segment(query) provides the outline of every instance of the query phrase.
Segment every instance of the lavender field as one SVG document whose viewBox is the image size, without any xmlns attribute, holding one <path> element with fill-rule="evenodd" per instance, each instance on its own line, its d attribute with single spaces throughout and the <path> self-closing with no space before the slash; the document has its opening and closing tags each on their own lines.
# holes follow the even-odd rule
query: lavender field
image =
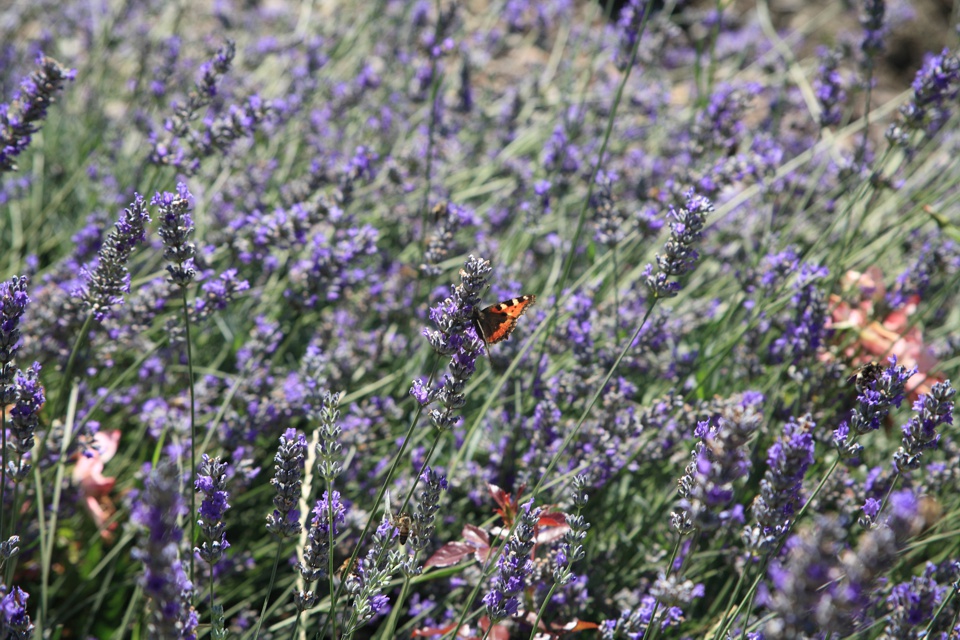
<svg viewBox="0 0 960 640">
<path fill-rule="evenodd" d="M 894 55 L 890 43 L 921 16 L 907 1 L 828 2 L 792 17 L 754 3 L 388 0 L 355 3 L 217 0 L 205 2 L 5 2 L 0 20 L 0 639 L 282 638 L 615 639 L 960 639 L 960 440 L 953 422 L 960 359 L 960 58 L 956 55 L 958 9 L 947 6 L 914 61 Z"/>
</svg>

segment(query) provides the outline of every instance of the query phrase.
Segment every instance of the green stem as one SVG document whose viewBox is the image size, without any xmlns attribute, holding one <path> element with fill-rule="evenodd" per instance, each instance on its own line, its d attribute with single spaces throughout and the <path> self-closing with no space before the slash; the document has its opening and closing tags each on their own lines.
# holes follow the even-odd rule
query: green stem
<svg viewBox="0 0 960 640">
<path fill-rule="evenodd" d="M 188 387 L 190 399 L 191 457 L 191 468 L 189 489 L 191 498 L 190 525 L 190 558 L 189 573 L 191 582 L 194 582 L 195 574 L 195 561 L 192 549 L 196 541 L 196 493 L 194 489 L 196 482 L 197 465 L 196 460 L 197 436 L 196 431 L 195 398 L 194 379 L 191 340 L 191 330 L 187 297 L 186 287 L 180 286 L 181 292 L 185 330 L 186 349 L 188 373 Z"/>
<path fill-rule="evenodd" d="M 407 432 L 397 453 L 394 457 L 386 477 L 380 487 L 373 505 L 370 510 L 370 515 L 359 537 L 356 545 L 348 561 L 344 566 L 342 575 L 347 576 L 355 565 L 362 544 L 370 530 L 373 523 L 376 519 L 375 515 L 394 476 L 405 451 L 412 437 L 422 411 L 422 406 L 417 402 L 417 407 Z M 317 638 L 323 637 L 332 618 L 336 613 L 336 603 L 339 598 L 346 580 L 342 580 L 331 598 L 329 613 L 326 621 L 317 634 Z M 433 370 L 428 381 L 428 386 L 431 384 L 439 364 L 439 355 L 436 355 L 434 362 Z"/>
<path fill-rule="evenodd" d="M 257 640 L 264 619 L 266 615 L 270 597 L 275 581 L 279 562 L 282 552 L 283 540 L 282 538 L 277 541 L 277 550 L 272 569 L 271 575 L 260 616 L 258 618 L 256 627 L 253 636 L 253 640 Z"/>
</svg>

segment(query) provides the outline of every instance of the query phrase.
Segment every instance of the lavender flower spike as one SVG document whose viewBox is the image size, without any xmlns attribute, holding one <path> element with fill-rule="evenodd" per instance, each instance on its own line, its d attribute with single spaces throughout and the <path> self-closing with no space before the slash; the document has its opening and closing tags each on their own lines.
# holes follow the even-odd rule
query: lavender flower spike
<svg viewBox="0 0 960 640">
<path fill-rule="evenodd" d="M 40 54 L 36 61 L 38 69 L 20 83 L 20 87 L 10 104 L 0 104 L 0 173 L 17 170 L 15 160 L 30 144 L 32 134 L 39 131 L 41 121 L 46 117 L 47 111 L 66 81 L 75 79 L 76 71 L 67 69 L 54 59 Z"/>
<path fill-rule="evenodd" d="M 18 587 L 14 587 L 0 599 L 0 629 L 3 633 L 3 637 L 15 640 L 29 640 L 33 635 L 34 626 L 31 621 L 27 611 L 27 604 L 28 594 Z"/>
<path fill-rule="evenodd" d="M 35 362 L 33 367 L 27 370 L 26 374 L 18 370 L 16 378 L 17 394 L 18 398 L 16 404 L 10 413 L 10 433 L 13 441 L 7 444 L 17 456 L 17 462 L 10 461 L 9 470 L 14 481 L 19 482 L 26 478 L 32 468 L 30 464 L 25 462 L 25 457 L 29 455 L 34 446 L 34 435 L 39 424 L 38 416 L 41 408 L 45 401 L 45 394 L 44 389 L 39 380 L 40 364 Z"/>
<path fill-rule="evenodd" d="M 671 277 L 677 278 L 691 272 L 699 258 L 699 253 L 693 248 L 701 239 L 706 216 L 714 210 L 713 203 L 691 190 L 687 194 L 686 207 L 676 210 L 671 207 L 671 213 L 676 220 L 671 226 L 671 238 L 665 243 L 664 254 L 656 256 L 658 271 L 654 274 L 652 265 L 647 265 L 643 275 L 646 287 L 653 298 L 675 297 L 680 289 L 680 284 L 675 280 L 670 281 Z"/>
<path fill-rule="evenodd" d="M 178 183 L 176 195 L 168 192 L 156 193 L 150 203 L 158 206 L 160 211 L 160 226 L 159 233 L 164 245 L 164 258 L 172 262 L 167 267 L 171 282 L 181 287 L 187 286 L 197 274 L 192 266 L 192 259 L 195 254 L 195 245 L 188 239 L 195 229 L 188 210 L 192 196 L 184 183 Z"/>
<path fill-rule="evenodd" d="M 219 456 L 211 459 L 207 454 L 203 454 L 195 483 L 195 489 L 204 495 L 199 511 L 200 517 L 197 522 L 201 532 L 206 539 L 199 548 L 195 548 L 195 553 L 212 567 L 219 561 L 224 551 L 230 547 L 225 535 L 224 512 L 231 507 L 227 502 L 228 496 L 226 489 L 226 472 L 227 464 L 221 461 Z"/>
<path fill-rule="evenodd" d="M 920 460 L 924 450 L 936 448 L 940 437 L 936 430 L 938 426 L 953 423 L 954 397 L 956 393 L 948 381 L 935 383 L 929 394 L 922 394 L 912 407 L 919 415 L 915 416 L 902 428 L 903 434 L 902 445 L 893 456 L 894 466 L 899 472 L 920 467 Z"/>
<path fill-rule="evenodd" d="M 876 380 L 872 380 L 862 388 L 857 398 L 857 405 L 851 412 L 851 418 L 847 421 L 843 421 L 834 432 L 834 442 L 844 457 L 850 459 L 858 457 L 863 447 L 856 441 L 860 435 L 877 430 L 892 407 L 899 407 L 905 396 L 905 383 L 915 371 L 896 364 L 896 357 L 890 357 L 890 364 Z"/>
<path fill-rule="evenodd" d="M 280 439 L 280 446 L 275 457 L 275 475 L 271 482 L 278 492 L 273 501 L 276 508 L 267 518 L 267 530 L 283 538 L 295 536 L 301 531 L 300 514 L 296 506 L 300 499 L 305 450 L 307 445 L 305 437 L 292 429 L 287 429 Z"/>
<path fill-rule="evenodd" d="M 774 548 L 790 529 L 796 509 L 801 500 L 801 488 L 804 475 L 814 460 L 814 443 L 812 432 L 816 426 L 811 416 L 808 414 L 796 421 L 791 420 L 784 428 L 784 435 L 770 447 L 767 458 L 768 468 L 760 484 L 760 492 L 754 501 L 752 511 L 756 516 L 756 525 L 744 529 L 743 538 L 749 548 L 764 551 Z"/>
<path fill-rule="evenodd" d="M 312 511 L 313 515 L 308 531 L 308 544 L 304 552 L 303 561 L 297 563 L 297 568 L 308 588 L 294 593 L 294 598 L 298 611 L 303 611 L 312 607 L 317 603 L 318 597 L 314 591 L 309 588 L 311 584 L 324 577 L 328 570 L 330 531 L 332 526 L 334 540 L 339 534 L 338 524 L 344 524 L 346 511 L 338 491 L 333 491 L 332 494 L 324 493 L 321 499 L 317 501 Z"/>
<path fill-rule="evenodd" d="M 448 374 L 444 375 L 443 385 L 439 390 L 426 392 L 418 380 L 411 391 L 419 401 L 438 400 L 442 407 L 430 411 L 431 422 L 439 429 L 448 429 L 456 425 L 460 418 L 458 411 L 465 404 L 464 388 L 475 370 L 475 363 L 482 343 L 471 326 L 473 313 L 480 303 L 480 294 L 486 287 L 491 271 L 490 262 L 470 255 L 460 272 L 461 284 L 454 287 L 452 296 L 430 311 L 430 316 L 438 328 L 434 330 L 424 330 L 423 334 L 438 354 L 451 356 Z"/>
<path fill-rule="evenodd" d="M 0 283 L 0 404 L 5 406 L 16 402 L 16 388 L 14 382 L 15 369 L 13 364 L 21 343 L 20 321 L 30 300 L 26 292 L 28 280 L 22 277 L 15 277 L 8 281 Z"/>
<path fill-rule="evenodd" d="M 135 193 L 134 202 L 127 208 L 101 247 L 96 265 L 91 273 L 87 268 L 81 269 L 81 276 L 85 283 L 76 294 L 89 309 L 97 320 L 103 320 L 110 308 L 123 303 L 123 294 L 129 292 L 130 276 L 126 267 L 133 249 L 146 240 L 145 225 L 150 220 L 143 197 Z"/>
<path fill-rule="evenodd" d="M 519 522 L 497 561 L 497 572 L 492 581 L 490 591 L 482 598 L 492 622 L 516 615 L 520 612 L 521 603 L 518 595 L 524 590 L 526 580 L 533 574 L 534 565 L 530 558 L 530 553 L 533 547 L 535 529 L 540 517 L 541 507 L 533 508 L 533 499 L 523 505 L 519 515 Z"/>
<path fill-rule="evenodd" d="M 179 480 L 173 460 L 180 454 L 171 447 L 167 449 L 166 456 L 156 468 L 150 469 L 148 464 L 145 470 L 147 476 L 144 489 L 132 512 L 131 520 L 143 529 L 138 545 L 133 552 L 134 558 L 143 563 L 144 573 L 140 580 L 144 593 L 152 602 L 148 631 L 151 638 L 195 638 L 197 616 L 190 603 L 193 586 L 187 577 L 179 556 L 179 547 L 184 533 L 177 524 L 178 518 L 187 511 L 179 489 Z"/>
</svg>

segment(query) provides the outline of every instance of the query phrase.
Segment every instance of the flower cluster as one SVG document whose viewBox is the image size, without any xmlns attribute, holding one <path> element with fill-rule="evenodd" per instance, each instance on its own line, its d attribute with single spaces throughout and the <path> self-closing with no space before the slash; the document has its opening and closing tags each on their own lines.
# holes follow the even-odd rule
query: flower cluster
<svg viewBox="0 0 960 640">
<path fill-rule="evenodd" d="M 690 191 L 687 195 L 686 207 L 676 210 L 671 207 L 671 215 L 677 220 L 671 224 L 671 238 L 664 244 L 664 254 L 656 256 L 658 271 L 654 273 L 652 265 L 648 265 L 643 273 L 644 283 L 653 298 L 667 298 L 676 296 L 681 287 L 679 283 L 671 278 L 678 278 L 692 272 L 700 255 L 694 247 L 700 242 L 707 214 L 713 212 L 713 206 L 710 201 Z"/>
<path fill-rule="evenodd" d="M 863 448 L 857 440 L 862 435 L 878 429 L 882 421 L 893 407 L 899 407 L 905 397 L 905 383 L 914 372 L 896 364 L 896 357 L 891 357 L 890 366 L 884 369 L 880 375 L 863 385 L 859 385 L 860 391 L 857 397 L 857 406 L 852 410 L 850 419 L 842 422 L 834 432 L 834 443 L 845 457 L 849 459 L 858 458 Z"/>
<path fill-rule="evenodd" d="M 801 500 L 802 481 L 809 467 L 814 461 L 814 442 L 812 433 L 816 425 L 809 413 L 796 421 L 792 420 L 785 425 L 783 436 L 770 447 L 767 458 L 768 468 L 760 482 L 760 491 L 753 503 L 752 510 L 756 517 L 756 524 L 744 530 L 744 540 L 749 547 L 763 553 L 773 548 L 792 528 L 796 510 Z"/>
<path fill-rule="evenodd" d="M 21 319 L 30 301 L 27 291 L 28 278 L 21 276 L 4 282 L 0 283 L 0 402 L 4 405 L 12 404 L 16 399 L 14 379 L 16 355 L 21 345 L 21 331 L 20 327 Z"/>
<path fill-rule="evenodd" d="M 318 602 L 318 595 L 308 586 L 327 575 L 331 537 L 335 540 L 339 533 L 338 525 L 342 525 L 346 517 L 346 509 L 341 500 L 339 491 L 325 492 L 321 499 L 317 501 L 312 511 L 313 515 L 310 521 L 307 534 L 308 542 L 301 561 L 297 563 L 297 569 L 308 588 L 294 592 L 295 603 L 299 612 L 313 607 Z"/>
<path fill-rule="evenodd" d="M 195 638 L 197 615 L 190 604 L 193 588 L 184 570 L 179 554 L 179 546 L 184 534 L 177 523 L 186 510 L 180 491 L 180 482 L 174 461 L 180 453 L 168 447 L 167 457 L 157 467 L 144 469 L 147 475 L 144 489 L 135 502 L 131 520 L 143 529 L 133 554 L 144 566 L 140 583 L 144 593 L 152 602 L 149 626 L 152 638 Z"/>
<path fill-rule="evenodd" d="M 277 493 L 273 500 L 275 511 L 267 516 L 267 530 L 283 538 L 292 537 L 301 531 L 300 513 L 297 507 L 301 494 L 302 477 L 304 462 L 304 453 L 307 445 L 305 437 L 292 428 L 286 430 L 280 438 L 280 445 L 274 458 L 275 466 L 275 474 L 271 481 Z"/>
<path fill-rule="evenodd" d="M 68 69 L 52 58 L 39 54 L 36 60 L 37 70 L 21 82 L 19 90 L 14 96 L 10 104 L 0 103 L 0 174 L 17 170 L 16 158 L 30 145 L 32 134 L 40 130 L 40 123 L 47 116 L 47 111 L 66 81 L 75 79 L 76 71 Z"/>
<path fill-rule="evenodd" d="M 146 240 L 145 225 L 150 219 L 143 197 L 136 193 L 133 203 L 125 210 L 98 252 L 98 258 L 92 271 L 87 268 L 82 268 L 80 274 L 84 284 L 76 294 L 97 320 L 103 320 L 111 308 L 123 303 L 123 294 L 129 293 L 130 279 L 127 264 L 134 248 Z"/>
<path fill-rule="evenodd" d="M 534 571 L 534 564 L 530 556 L 535 542 L 534 538 L 541 513 L 541 507 L 534 508 L 532 499 L 521 506 L 515 530 L 501 551 L 497 561 L 497 570 L 491 581 L 490 589 L 483 598 L 487 613 L 494 622 L 520 614 L 521 601 L 519 597 L 525 587 L 526 581 Z"/>
<path fill-rule="evenodd" d="M 941 435 L 936 430 L 940 425 L 953 425 L 954 398 L 956 391 L 948 381 L 934 384 L 930 393 L 921 395 L 912 407 L 918 414 L 902 427 L 903 435 L 902 444 L 893 457 L 894 468 L 899 472 L 918 468 L 924 451 L 936 447 Z"/>
<path fill-rule="evenodd" d="M 204 495 L 198 510 L 200 517 L 197 522 L 201 533 L 206 540 L 194 551 L 202 560 L 213 567 L 220 560 L 224 553 L 230 546 L 226 539 L 224 517 L 225 511 L 230 508 L 226 486 L 226 477 L 227 464 L 221 461 L 219 457 L 211 459 L 207 454 L 203 454 L 198 470 L 194 488 Z"/>
<path fill-rule="evenodd" d="M 159 234 L 164 245 L 164 258 L 171 263 L 167 267 L 171 282 L 181 287 L 187 286 L 194 279 L 196 272 L 192 265 L 192 260 L 195 253 L 194 244 L 188 240 L 194 230 L 193 222 L 187 210 L 193 197 L 183 182 L 177 184 L 177 193 L 156 193 L 151 201 L 152 205 L 158 206 L 160 223 Z"/>
<path fill-rule="evenodd" d="M 686 467 L 684 476 L 680 479 L 678 492 L 680 497 L 678 508 L 671 516 L 671 524 L 676 531 L 683 535 L 696 530 L 709 531 L 743 521 L 743 505 L 731 505 L 735 496 L 733 483 L 747 475 L 751 461 L 745 446 L 764 418 L 760 411 L 764 395 L 750 391 L 729 400 L 723 411 L 698 424 L 695 434 L 700 440 L 692 453 L 693 461 Z"/>
</svg>

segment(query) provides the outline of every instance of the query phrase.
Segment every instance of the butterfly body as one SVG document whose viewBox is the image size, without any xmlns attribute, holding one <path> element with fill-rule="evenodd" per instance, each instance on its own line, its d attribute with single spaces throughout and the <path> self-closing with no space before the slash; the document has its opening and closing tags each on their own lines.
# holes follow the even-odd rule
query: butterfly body
<svg viewBox="0 0 960 640">
<path fill-rule="evenodd" d="M 507 339 L 516 326 L 518 318 L 525 312 L 528 307 L 533 305 L 536 299 L 536 295 L 524 295 L 479 310 L 475 310 L 473 316 L 473 322 L 479 336 L 487 346 L 500 342 Z"/>
</svg>

